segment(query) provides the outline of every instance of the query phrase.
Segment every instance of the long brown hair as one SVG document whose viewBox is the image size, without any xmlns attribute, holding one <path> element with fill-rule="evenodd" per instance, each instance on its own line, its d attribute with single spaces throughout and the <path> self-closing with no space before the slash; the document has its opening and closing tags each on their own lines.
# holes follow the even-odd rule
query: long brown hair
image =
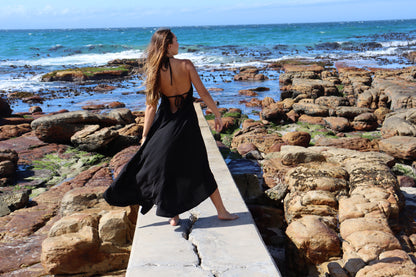
<svg viewBox="0 0 416 277">
<path fill-rule="evenodd" d="M 168 46 L 173 43 L 174 34 L 172 33 L 170 29 L 158 29 L 153 35 L 147 49 L 147 58 L 145 67 L 146 77 L 145 83 L 146 89 L 146 103 L 153 106 L 157 105 L 158 101 L 160 97 L 160 71 L 163 67 L 167 69 L 169 58 L 167 57 L 168 51 Z"/>
</svg>

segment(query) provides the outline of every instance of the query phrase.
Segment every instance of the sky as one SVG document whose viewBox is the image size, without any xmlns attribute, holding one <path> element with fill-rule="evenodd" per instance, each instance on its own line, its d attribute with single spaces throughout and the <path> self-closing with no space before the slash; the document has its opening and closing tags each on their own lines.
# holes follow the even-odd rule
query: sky
<svg viewBox="0 0 416 277">
<path fill-rule="evenodd" d="M 190 0 L 160 0 L 117 0 L 113 1 L 101 0 L 0 0 L 0 29 L 40 29 L 83 28 L 136 27 L 159 27 L 219 25 L 258 24 L 327 22 L 379 20 L 394 19 L 416 19 L 416 0 L 410 0 L 277 0 Z"/>
</svg>

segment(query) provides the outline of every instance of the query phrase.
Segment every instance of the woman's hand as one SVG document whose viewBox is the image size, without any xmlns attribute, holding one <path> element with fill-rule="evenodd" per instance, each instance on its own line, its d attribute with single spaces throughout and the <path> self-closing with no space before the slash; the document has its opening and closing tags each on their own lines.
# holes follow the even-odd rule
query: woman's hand
<svg viewBox="0 0 416 277">
<path fill-rule="evenodd" d="M 221 116 L 217 117 L 216 116 L 214 121 L 215 123 L 214 127 L 215 131 L 219 132 L 218 133 L 222 130 L 223 126 L 223 124 Z"/>
</svg>

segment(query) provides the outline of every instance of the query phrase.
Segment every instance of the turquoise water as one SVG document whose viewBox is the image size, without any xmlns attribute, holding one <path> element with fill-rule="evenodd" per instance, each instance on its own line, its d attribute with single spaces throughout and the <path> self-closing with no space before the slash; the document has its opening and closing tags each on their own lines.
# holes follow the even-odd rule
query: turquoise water
<svg viewBox="0 0 416 277">
<path fill-rule="evenodd" d="M 215 69 L 236 68 L 246 65 L 262 66 L 268 62 L 291 58 L 302 58 L 325 59 L 333 62 L 346 60 L 359 66 L 400 67 L 410 64 L 402 55 L 410 51 L 416 51 L 416 20 L 396 20 L 390 21 L 347 22 L 329 23 L 295 24 L 253 25 L 187 27 L 172 27 L 173 32 L 177 35 L 181 50 L 177 57 L 191 59 L 198 68 L 207 87 L 217 86 L 222 81 L 221 87 L 226 91 L 218 94 L 219 102 L 227 103 L 241 89 L 253 86 L 257 84 L 225 83 L 233 79 L 229 73 L 221 77 L 211 72 Z M 46 95 L 48 91 L 66 88 L 77 90 L 77 98 L 70 94 L 64 96 L 71 99 L 66 102 L 60 97 L 47 97 L 47 103 L 43 107 L 46 112 L 58 109 L 57 102 L 72 109 L 78 109 L 77 103 L 113 98 L 111 95 L 101 95 L 95 99 L 82 88 L 73 84 L 51 83 L 40 83 L 40 75 L 53 70 L 72 67 L 102 65 L 115 58 L 141 58 L 155 28 L 113 28 L 106 29 L 25 30 L 0 30 L 0 92 L 4 98 L 9 92 L 24 91 L 39 93 Z M 128 91 L 136 91 L 142 80 L 134 79 L 130 82 L 125 82 L 118 97 L 123 98 Z M 279 76 L 270 72 L 270 83 L 260 84 L 274 86 L 269 94 L 277 97 L 278 89 L 275 81 Z M 28 105 L 17 101 L 12 103 L 14 111 L 26 111 Z M 131 107 L 143 107 L 141 103 Z M 135 102 L 143 100 L 138 96 Z"/>
</svg>

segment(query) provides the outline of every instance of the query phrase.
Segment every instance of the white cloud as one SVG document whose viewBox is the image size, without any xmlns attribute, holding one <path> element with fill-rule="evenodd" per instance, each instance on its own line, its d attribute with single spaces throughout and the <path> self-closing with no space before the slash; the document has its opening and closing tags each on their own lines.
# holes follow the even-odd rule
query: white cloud
<svg viewBox="0 0 416 277">
<path fill-rule="evenodd" d="M 0 15 L 3 16 L 7 17 L 12 16 L 24 16 L 27 14 L 28 10 L 24 5 L 7 5 L 9 6 L 0 7 Z"/>
</svg>

